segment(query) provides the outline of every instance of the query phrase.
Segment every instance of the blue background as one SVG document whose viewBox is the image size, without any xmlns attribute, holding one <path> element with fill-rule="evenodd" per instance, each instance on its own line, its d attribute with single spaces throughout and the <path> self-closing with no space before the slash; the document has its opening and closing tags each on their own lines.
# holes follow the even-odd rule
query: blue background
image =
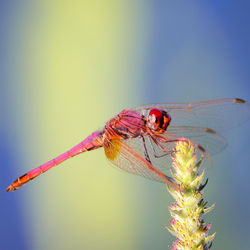
<svg viewBox="0 0 250 250">
<path fill-rule="evenodd" d="M 109 167 L 101 150 L 77 157 L 13 193 L 6 193 L 5 188 L 20 175 L 63 152 L 89 135 L 92 131 L 102 128 L 107 120 L 124 108 L 151 102 L 190 102 L 229 97 L 236 97 L 249 100 L 250 62 L 249 1 L 91 1 L 8 1 L 0 0 L 0 98 L 2 123 L 0 123 L 1 153 L 0 195 L 1 199 L 0 215 L 1 213 L 0 234 L 1 249 L 144 249 L 167 249 L 175 239 L 163 228 L 170 220 L 168 209 L 172 199 L 163 185 L 134 176 L 126 175 Z M 250 129 L 249 122 L 226 133 L 229 145 L 224 152 L 213 158 L 213 167 L 206 173 L 210 180 L 205 191 L 205 198 L 211 204 L 216 203 L 215 209 L 205 216 L 205 221 L 212 224 L 211 232 L 217 232 L 213 245 L 214 249 L 248 249 L 250 244 L 249 193 Z"/>
</svg>

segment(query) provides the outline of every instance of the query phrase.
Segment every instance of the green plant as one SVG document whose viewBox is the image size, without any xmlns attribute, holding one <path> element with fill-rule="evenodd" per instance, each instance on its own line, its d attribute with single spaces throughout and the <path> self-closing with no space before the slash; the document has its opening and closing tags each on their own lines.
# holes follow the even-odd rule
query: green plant
<svg viewBox="0 0 250 250">
<path fill-rule="evenodd" d="M 203 188 L 207 185 L 207 180 L 204 185 L 201 184 L 206 170 L 200 171 L 200 166 L 203 160 L 202 155 L 197 162 L 197 148 L 190 141 L 184 140 L 180 140 L 176 145 L 175 153 L 172 154 L 172 160 L 173 164 L 171 170 L 172 176 L 179 185 L 181 189 L 175 190 L 169 186 L 167 187 L 170 193 L 176 201 L 168 208 L 172 217 L 171 222 L 171 227 L 165 226 L 177 239 L 173 244 L 172 249 L 208 249 L 211 247 L 213 238 L 215 237 L 215 233 L 208 235 L 208 232 L 211 227 L 211 224 L 206 225 L 202 217 L 214 207 L 214 204 L 208 208 L 206 203 L 202 197 L 203 193 Z"/>
</svg>

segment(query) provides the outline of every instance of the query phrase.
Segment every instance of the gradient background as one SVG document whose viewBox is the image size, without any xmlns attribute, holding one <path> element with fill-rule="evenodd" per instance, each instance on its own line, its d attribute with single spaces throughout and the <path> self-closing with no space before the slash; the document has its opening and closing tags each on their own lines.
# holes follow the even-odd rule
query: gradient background
<svg viewBox="0 0 250 250">
<path fill-rule="evenodd" d="M 15 1 L 0 0 L 0 91 L 1 119 L 0 125 L 1 153 L 0 195 L 1 199 L 0 250 L 37 250 L 124 249 L 133 250 L 166 249 L 175 240 L 164 227 L 170 221 L 168 207 L 172 200 L 164 186 L 139 177 L 121 173 L 108 165 L 102 150 L 93 151 L 70 160 L 14 193 L 6 193 L 5 188 L 20 175 L 54 157 L 75 145 L 95 130 L 102 128 L 107 120 L 123 109 L 145 103 L 160 102 L 198 101 L 228 97 L 237 97 L 250 100 L 250 31 L 249 1 L 111 1 L 65 1 L 53 0 L 33 1 L 29 0 Z M 205 217 L 206 223 L 212 222 L 211 233 L 217 231 L 213 249 L 249 249 L 250 241 L 250 202 L 249 198 L 250 182 L 250 152 L 249 148 L 250 122 L 227 133 L 229 145 L 225 151 L 214 158 L 214 167 L 207 173 L 209 180 L 205 197 L 211 203 L 216 202 L 216 208 Z"/>
</svg>

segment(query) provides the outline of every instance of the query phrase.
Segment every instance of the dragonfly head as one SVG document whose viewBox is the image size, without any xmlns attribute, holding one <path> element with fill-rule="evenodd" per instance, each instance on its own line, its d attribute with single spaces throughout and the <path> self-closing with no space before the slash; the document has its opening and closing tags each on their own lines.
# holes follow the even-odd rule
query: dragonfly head
<svg viewBox="0 0 250 250">
<path fill-rule="evenodd" d="M 171 118 L 167 113 L 166 111 L 158 109 L 151 109 L 149 113 L 149 115 L 147 123 L 150 129 L 153 130 L 153 131 L 161 134 L 165 132 L 169 124 L 170 124 Z"/>
</svg>

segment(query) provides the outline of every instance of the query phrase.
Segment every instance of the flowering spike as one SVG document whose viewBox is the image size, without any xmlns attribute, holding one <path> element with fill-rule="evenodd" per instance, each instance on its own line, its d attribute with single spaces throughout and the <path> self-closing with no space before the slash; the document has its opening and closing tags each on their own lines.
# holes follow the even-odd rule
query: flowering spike
<svg viewBox="0 0 250 250">
<path fill-rule="evenodd" d="M 199 171 L 203 158 L 202 156 L 197 162 L 196 147 L 186 140 L 180 140 L 176 145 L 175 153 L 172 156 L 172 161 L 173 165 L 171 168 L 171 172 L 173 177 L 180 187 L 180 190 L 176 190 L 169 186 L 167 186 L 168 190 L 176 202 L 169 206 L 169 210 L 173 219 L 170 221 L 171 227 L 165 226 L 171 234 L 177 237 L 177 240 L 172 244 L 172 249 L 176 250 L 181 249 L 209 249 L 211 246 L 211 242 L 215 236 L 215 233 L 211 235 L 207 235 L 211 227 L 211 224 L 205 225 L 202 215 L 212 210 L 215 204 L 209 207 L 206 207 L 207 202 L 203 200 L 201 191 L 207 185 L 207 179 L 204 184 L 201 184 L 205 173 L 204 169 L 200 174 Z"/>
<path fill-rule="evenodd" d="M 165 224 L 165 228 L 174 236 L 175 236 L 175 232 L 174 229 L 173 229 L 170 227 L 166 225 Z"/>
<path fill-rule="evenodd" d="M 208 213 L 209 212 L 215 207 L 215 203 L 213 204 L 209 207 L 208 208 L 204 208 L 204 213 Z"/>
<path fill-rule="evenodd" d="M 196 168 L 198 169 L 203 161 L 204 157 L 203 158 L 203 154 L 200 159 L 196 164 Z"/>
<path fill-rule="evenodd" d="M 208 182 L 208 177 L 205 182 L 205 183 L 200 185 L 198 190 L 201 191 L 202 191 L 207 184 Z"/>
<path fill-rule="evenodd" d="M 216 234 L 216 232 L 214 233 L 213 234 L 206 237 L 205 238 L 205 243 L 210 243 L 214 238 Z"/>
<path fill-rule="evenodd" d="M 203 179 L 205 172 L 205 170 L 203 170 L 202 173 L 195 178 L 194 181 L 193 181 L 189 184 L 192 186 L 201 186 L 201 183 Z"/>
</svg>

